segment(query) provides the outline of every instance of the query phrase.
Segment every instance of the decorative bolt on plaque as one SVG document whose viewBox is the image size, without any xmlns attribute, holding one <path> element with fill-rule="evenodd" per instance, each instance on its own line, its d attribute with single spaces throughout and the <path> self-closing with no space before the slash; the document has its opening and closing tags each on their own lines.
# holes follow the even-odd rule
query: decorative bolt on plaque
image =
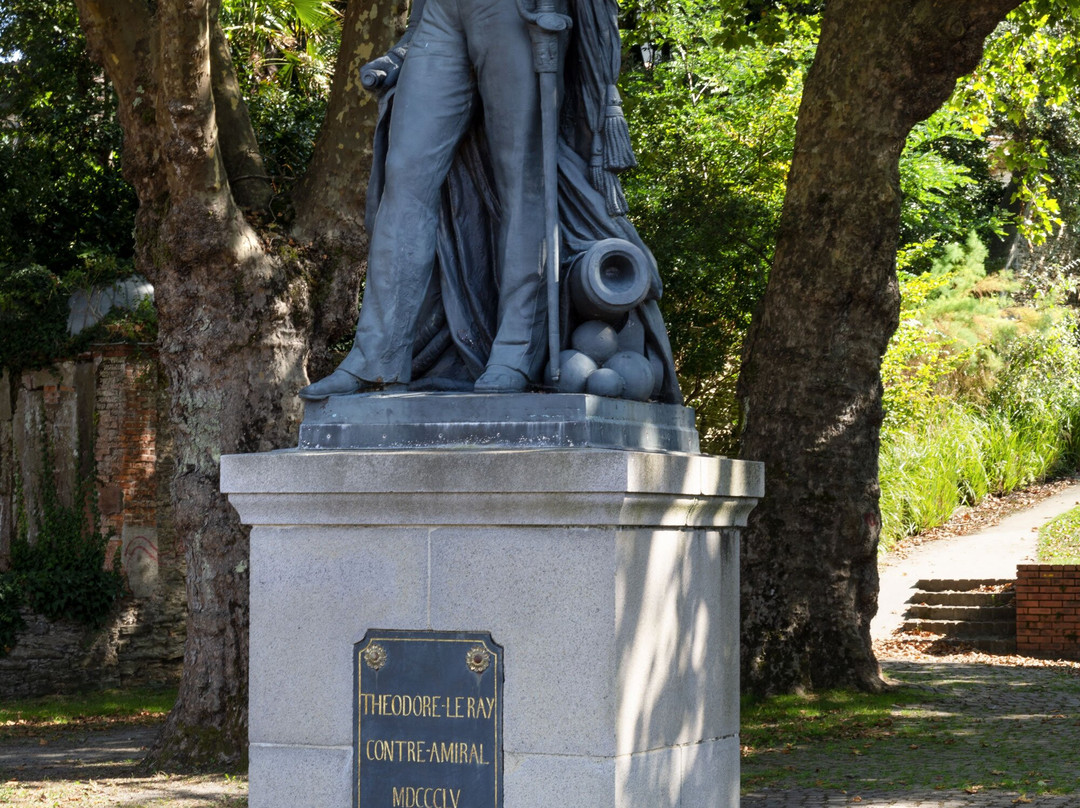
<svg viewBox="0 0 1080 808">
<path fill-rule="evenodd" d="M 490 663 L 490 655 L 487 649 L 482 645 L 476 645 L 468 651 L 466 658 L 469 669 L 478 674 L 482 674 L 488 667 Z"/>
<path fill-rule="evenodd" d="M 378 671 L 385 665 L 387 658 L 386 650 L 380 645 L 376 643 L 371 643 L 363 652 L 363 657 L 366 665 L 373 670 Z"/>
</svg>

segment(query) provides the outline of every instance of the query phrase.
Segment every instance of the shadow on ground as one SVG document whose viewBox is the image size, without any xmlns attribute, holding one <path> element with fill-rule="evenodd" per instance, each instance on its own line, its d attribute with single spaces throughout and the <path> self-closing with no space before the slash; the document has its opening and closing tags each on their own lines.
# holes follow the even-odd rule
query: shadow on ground
<svg viewBox="0 0 1080 808">
<path fill-rule="evenodd" d="M 886 723 L 851 737 L 763 751 L 743 757 L 743 808 L 849 805 L 884 806 L 1005 806 L 1031 804 L 1056 808 L 1080 808 L 1080 673 L 1075 668 L 1006 666 L 979 663 L 886 661 L 881 665 L 888 680 L 917 694 L 916 701 L 896 705 Z"/>
</svg>

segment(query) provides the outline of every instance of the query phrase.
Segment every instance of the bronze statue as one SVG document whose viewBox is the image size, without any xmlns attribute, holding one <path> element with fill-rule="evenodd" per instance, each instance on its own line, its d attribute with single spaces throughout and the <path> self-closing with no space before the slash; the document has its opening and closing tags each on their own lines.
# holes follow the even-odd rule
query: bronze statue
<svg viewBox="0 0 1080 808">
<path fill-rule="evenodd" d="M 472 390 L 486 394 L 540 388 L 577 391 L 610 356 L 606 346 L 614 338 L 619 353 L 638 353 L 619 366 L 638 376 L 636 397 L 675 403 L 681 401 L 663 321 L 656 304 L 662 288 L 653 258 L 625 217 L 626 205 L 616 173 L 635 164 L 615 84 L 621 59 L 614 0 L 573 0 L 567 9 L 549 0 L 527 7 L 528 0 L 416 0 L 405 36 L 388 54 L 365 66 L 361 78 L 366 87 L 381 94 L 367 222 L 371 240 L 365 289 L 353 348 L 334 373 L 299 392 L 306 399 L 380 390 Z M 579 326 L 595 322 L 588 334 L 601 333 L 605 321 L 611 328 L 601 356 L 577 360 Z M 603 394 L 620 395 L 628 388 L 618 371 L 593 385 Z M 597 299 L 627 298 L 613 308 L 588 304 L 588 287 Z M 556 283 L 558 277 L 577 272 L 577 283 Z"/>
</svg>

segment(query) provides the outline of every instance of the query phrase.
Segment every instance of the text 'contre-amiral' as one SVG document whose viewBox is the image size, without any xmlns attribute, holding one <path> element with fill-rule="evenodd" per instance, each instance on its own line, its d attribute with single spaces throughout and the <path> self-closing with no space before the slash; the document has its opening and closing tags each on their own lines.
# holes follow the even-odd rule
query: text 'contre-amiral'
<svg viewBox="0 0 1080 808">
<path fill-rule="evenodd" d="M 370 761 L 406 763 L 419 763 L 473 765 L 491 765 L 490 756 L 485 756 L 484 744 L 455 741 L 445 742 L 436 741 L 369 739 L 363 743 L 364 759 Z"/>
</svg>

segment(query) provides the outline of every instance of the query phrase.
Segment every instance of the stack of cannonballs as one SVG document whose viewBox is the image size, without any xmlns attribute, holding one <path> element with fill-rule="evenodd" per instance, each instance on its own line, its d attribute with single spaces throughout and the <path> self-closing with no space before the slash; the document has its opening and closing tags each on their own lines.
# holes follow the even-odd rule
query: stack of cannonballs
<svg viewBox="0 0 1080 808">
<path fill-rule="evenodd" d="M 606 239 L 595 244 L 575 262 L 569 274 L 570 297 L 579 320 L 570 337 L 570 348 L 559 353 L 560 376 L 553 386 L 560 392 L 589 394 L 646 401 L 658 393 L 662 380 L 663 368 L 658 358 L 647 356 L 643 328 L 633 310 L 646 298 L 650 283 L 649 263 L 642 251 L 632 243 L 619 239 Z"/>
</svg>

